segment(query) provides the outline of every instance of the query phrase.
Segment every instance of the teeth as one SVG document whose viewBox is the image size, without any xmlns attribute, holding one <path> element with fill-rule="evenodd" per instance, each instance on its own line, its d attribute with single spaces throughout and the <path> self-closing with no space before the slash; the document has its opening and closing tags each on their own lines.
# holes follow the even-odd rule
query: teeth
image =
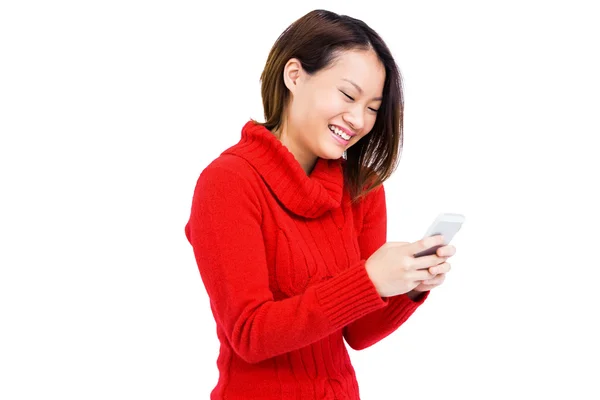
<svg viewBox="0 0 600 400">
<path fill-rule="evenodd" d="M 329 125 L 329 129 L 336 134 L 341 137 L 345 140 L 350 140 L 351 136 L 348 135 L 335 126 Z"/>
</svg>

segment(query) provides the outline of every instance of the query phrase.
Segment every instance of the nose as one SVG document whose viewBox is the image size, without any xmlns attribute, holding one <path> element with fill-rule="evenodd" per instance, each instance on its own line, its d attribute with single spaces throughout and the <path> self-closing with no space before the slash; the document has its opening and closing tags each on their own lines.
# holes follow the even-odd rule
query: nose
<svg viewBox="0 0 600 400">
<path fill-rule="evenodd" d="M 361 130 L 364 126 L 364 112 L 359 105 L 355 106 L 345 114 L 343 118 L 353 131 L 357 132 Z"/>
</svg>

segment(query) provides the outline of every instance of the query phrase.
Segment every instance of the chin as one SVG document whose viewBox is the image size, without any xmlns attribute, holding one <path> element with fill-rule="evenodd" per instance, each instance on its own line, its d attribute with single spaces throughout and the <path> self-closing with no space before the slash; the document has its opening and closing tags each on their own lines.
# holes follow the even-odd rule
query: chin
<svg viewBox="0 0 600 400">
<path fill-rule="evenodd" d="M 321 145 L 319 150 L 320 150 L 318 155 L 320 158 L 333 160 L 337 159 L 342 158 L 345 150 L 343 147 L 329 144 Z"/>
<path fill-rule="evenodd" d="M 320 141 L 318 147 L 318 157 L 325 159 L 335 160 L 343 157 L 344 151 L 350 146 L 343 146 L 337 143 L 331 138 L 329 129 L 327 129 L 327 134 Z"/>
</svg>

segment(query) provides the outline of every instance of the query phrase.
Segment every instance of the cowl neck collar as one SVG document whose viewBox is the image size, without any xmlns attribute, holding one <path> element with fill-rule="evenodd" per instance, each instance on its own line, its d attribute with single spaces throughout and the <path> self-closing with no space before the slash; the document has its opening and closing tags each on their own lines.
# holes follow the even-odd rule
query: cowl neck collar
<svg viewBox="0 0 600 400">
<path fill-rule="evenodd" d="M 287 210 L 297 215 L 308 218 L 316 218 L 328 211 L 341 206 L 344 184 L 342 164 L 342 158 L 336 160 L 318 159 L 311 173 L 307 175 L 300 164 L 288 148 L 284 146 L 274 134 L 262 125 L 249 120 L 242 129 L 241 139 L 237 144 L 226 150 L 223 154 L 231 154 L 241 157 L 251 164 L 260 175 L 272 192 Z"/>
</svg>

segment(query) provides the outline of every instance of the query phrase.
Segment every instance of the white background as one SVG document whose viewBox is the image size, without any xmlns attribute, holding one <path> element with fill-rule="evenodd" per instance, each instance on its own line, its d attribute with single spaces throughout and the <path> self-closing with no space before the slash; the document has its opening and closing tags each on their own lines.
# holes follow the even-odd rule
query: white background
<svg viewBox="0 0 600 400">
<path fill-rule="evenodd" d="M 0 7 L 0 399 L 206 399 L 216 382 L 218 343 L 208 301 L 184 230 L 197 176 L 210 161 L 239 140 L 241 127 L 250 117 L 263 120 L 258 80 L 271 45 L 287 25 L 314 8 L 325 8 L 364 20 L 383 36 L 397 59 L 405 82 L 405 147 L 399 169 L 387 184 L 390 240 L 418 240 L 438 212 L 462 212 L 468 219 L 454 242 L 457 248 L 448 279 L 398 332 L 364 352 L 351 352 L 363 399 L 460 399 L 600 398 L 596 379 L 600 370 L 598 268 L 599 102 L 598 15 L 592 1 L 320 2 L 239 3 L 186 1 L 3 1 Z"/>
</svg>

